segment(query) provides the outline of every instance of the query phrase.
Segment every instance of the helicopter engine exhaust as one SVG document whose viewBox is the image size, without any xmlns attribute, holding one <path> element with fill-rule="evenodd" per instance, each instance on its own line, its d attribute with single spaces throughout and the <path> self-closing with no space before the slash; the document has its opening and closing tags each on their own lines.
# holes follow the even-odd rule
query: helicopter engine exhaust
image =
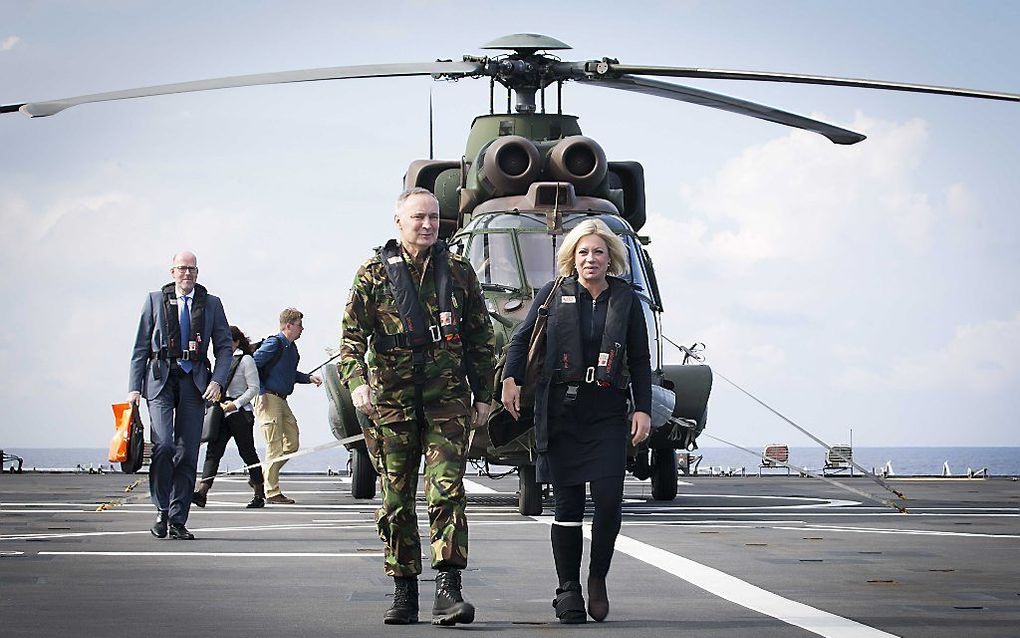
<svg viewBox="0 0 1020 638">
<path fill-rule="evenodd" d="M 478 173 L 481 186 L 492 196 L 520 195 L 526 193 L 529 186 L 541 173 L 541 159 L 538 149 L 532 141 L 522 136 L 509 135 L 496 138 L 481 154 Z"/>
<path fill-rule="evenodd" d="M 590 195 L 605 179 L 608 168 L 605 152 L 599 144 L 590 138 L 583 136 L 570 136 L 557 143 L 549 153 L 546 171 L 554 180 L 571 182 L 579 195 Z"/>
</svg>

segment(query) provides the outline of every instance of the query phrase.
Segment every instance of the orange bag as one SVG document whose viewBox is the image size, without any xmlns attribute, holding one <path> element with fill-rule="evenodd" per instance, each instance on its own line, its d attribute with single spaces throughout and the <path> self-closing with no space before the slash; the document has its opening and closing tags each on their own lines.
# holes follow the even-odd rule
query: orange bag
<svg viewBox="0 0 1020 638">
<path fill-rule="evenodd" d="M 132 419 L 132 404 L 128 403 L 118 403 L 112 405 L 115 418 L 115 426 L 116 432 L 110 441 L 109 452 L 109 462 L 126 462 L 128 459 L 128 453 L 131 433 Z"/>
</svg>

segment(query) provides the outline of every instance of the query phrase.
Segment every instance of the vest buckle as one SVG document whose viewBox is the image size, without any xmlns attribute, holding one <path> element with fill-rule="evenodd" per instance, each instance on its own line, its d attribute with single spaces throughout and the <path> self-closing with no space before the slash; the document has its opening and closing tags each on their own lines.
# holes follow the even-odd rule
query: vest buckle
<svg viewBox="0 0 1020 638">
<path fill-rule="evenodd" d="M 577 384 L 571 384 L 566 386 L 566 393 L 564 399 L 564 404 L 570 405 L 574 403 L 578 395 L 579 387 Z"/>
<path fill-rule="evenodd" d="M 595 374 L 596 370 L 594 366 L 591 366 L 587 368 L 585 376 L 585 383 L 593 383 L 595 379 Z"/>
<path fill-rule="evenodd" d="M 440 327 L 437 325 L 428 326 L 431 336 L 433 342 L 438 342 L 442 341 L 442 335 Z"/>
</svg>

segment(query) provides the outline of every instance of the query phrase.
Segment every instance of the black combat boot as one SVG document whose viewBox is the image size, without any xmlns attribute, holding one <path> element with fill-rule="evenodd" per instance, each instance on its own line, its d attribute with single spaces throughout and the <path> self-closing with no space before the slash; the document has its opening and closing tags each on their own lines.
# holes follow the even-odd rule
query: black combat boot
<svg viewBox="0 0 1020 638">
<path fill-rule="evenodd" d="M 474 620 L 475 611 L 474 607 L 462 598 L 461 570 L 451 570 L 438 572 L 436 578 L 436 592 L 432 615 L 432 624 L 448 626 L 458 623 L 467 624 Z"/>
<path fill-rule="evenodd" d="M 253 487 L 254 491 L 254 495 L 251 501 L 246 506 L 246 508 L 264 508 L 266 503 L 264 491 L 264 485 L 260 483 L 253 484 L 249 482 Z"/>
<path fill-rule="evenodd" d="M 394 579 L 395 585 L 393 604 L 384 614 L 384 623 L 395 625 L 413 624 L 418 622 L 419 602 L 418 580 L 416 576 L 402 577 L 397 575 Z"/>
</svg>

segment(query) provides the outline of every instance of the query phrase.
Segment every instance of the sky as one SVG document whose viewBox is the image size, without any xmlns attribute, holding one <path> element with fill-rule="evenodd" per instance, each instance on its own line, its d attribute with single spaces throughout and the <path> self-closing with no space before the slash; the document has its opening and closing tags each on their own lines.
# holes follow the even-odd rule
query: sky
<svg viewBox="0 0 1020 638">
<path fill-rule="evenodd" d="M 868 140 L 849 147 L 779 125 L 649 96 L 566 84 L 563 105 L 614 160 L 638 160 L 645 166 L 651 252 L 664 298 L 663 331 L 679 343 L 704 342 L 711 367 L 827 441 L 865 446 L 1020 446 L 1020 186 L 1015 167 L 1020 141 L 1020 104 L 848 88 L 706 80 L 685 83 L 817 118 L 867 134 Z M 301 369 L 320 364 L 338 343 L 340 316 L 355 270 L 393 232 L 392 205 L 410 161 L 428 156 L 428 101 L 434 100 L 436 158 L 459 159 L 472 117 L 488 111 L 487 81 L 393 78 L 255 87 L 78 106 L 50 118 L 0 115 L 0 292 L 8 328 L 0 333 L 0 447 L 104 447 L 113 433 L 110 403 L 125 400 L 130 349 L 145 293 L 167 281 L 170 256 L 181 249 L 198 253 L 201 283 L 223 299 L 228 319 L 256 339 L 276 332 L 278 311 L 292 305 L 305 313 Z M 0 103 L 17 103 L 182 81 L 273 71 L 386 62 L 424 62 L 483 54 L 479 46 L 505 34 L 539 31 L 572 45 L 564 60 L 616 58 L 625 63 L 759 70 L 866 78 L 1020 93 L 1020 4 L 1009 2 L 705 2 L 621 3 L 303 2 L 0 2 Z M 706 432 L 752 448 L 776 441 L 798 447 L 811 442 L 716 376 Z M 292 396 L 304 447 L 330 441 L 325 390 L 307 386 Z"/>
</svg>

